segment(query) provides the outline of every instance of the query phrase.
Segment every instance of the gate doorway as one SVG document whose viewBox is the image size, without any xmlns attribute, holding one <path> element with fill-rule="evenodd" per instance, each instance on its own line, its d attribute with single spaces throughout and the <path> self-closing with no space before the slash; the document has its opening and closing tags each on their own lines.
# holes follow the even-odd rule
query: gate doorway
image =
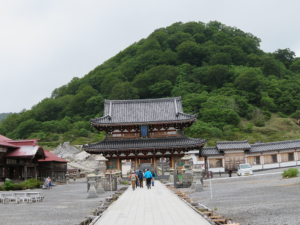
<svg viewBox="0 0 300 225">
<path fill-rule="evenodd" d="M 243 153 L 238 153 L 234 154 L 225 154 L 225 170 L 228 171 L 231 169 L 233 169 L 233 171 L 237 171 L 237 168 L 239 164 L 244 164 L 245 162 L 245 154 Z"/>
</svg>

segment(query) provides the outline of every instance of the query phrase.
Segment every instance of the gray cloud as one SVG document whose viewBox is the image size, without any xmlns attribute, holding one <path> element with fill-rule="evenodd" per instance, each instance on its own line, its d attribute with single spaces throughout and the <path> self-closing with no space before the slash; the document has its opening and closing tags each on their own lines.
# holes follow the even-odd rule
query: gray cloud
<svg viewBox="0 0 300 225">
<path fill-rule="evenodd" d="M 136 41 L 146 37 L 157 28 L 168 26 L 175 22 L 201 21 L 206 23 L 212 20 L 217 20 L 229 26 L 235 26 L 246 32 L 249 32 L 262 39 L 261 48 L 267 52 L 272 52 L 280 48 L 290 48 L 300 57 L 300 33 L 299 26 L 300 16 L 298 12 L 300 2 L 295 0 L 285 1 L 274 0 L 270 1 L 246 1 L 234 0 L 222 1 L 212 0 L 208 1 L 192 0 L 181 1 L 177 0 L 152 1 L 142 0 L 85 1 L 81 0 L 63 1 L 37 1 L 0 1 L 0 8 L 0 93 L 1 97 L 0 112 L 19 112 L 24 108 L 29 109 L 45 97 L 49 97 L 54 89 L 67 83 L 75 76 L 82 77 L 95 67 Z"/>
</svg>

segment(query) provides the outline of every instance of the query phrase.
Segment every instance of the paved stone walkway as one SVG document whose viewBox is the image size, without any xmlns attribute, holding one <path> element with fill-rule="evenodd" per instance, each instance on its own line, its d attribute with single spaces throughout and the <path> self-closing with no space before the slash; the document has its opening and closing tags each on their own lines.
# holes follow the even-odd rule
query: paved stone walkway
<svg viewBox="0 0 300 225">
<path fill-rule="evenodd" d="M 192 209 L 185 203 L 158 181 L 155 181 L 155 187 L 149 190 L 145 187 L 141 189 L 139 187 L 133 192 L 131 187 L 115 202 L 106 210 L 104 214 L 95 224 L 98 225 L 123 225 L 127 224 L 131 225 L 135 224 L 140 225 L 146 225 L 150 224 L 161 225 L 194 225 L 192 224 L 202 225 L 211 224 Z"/>
</svg>

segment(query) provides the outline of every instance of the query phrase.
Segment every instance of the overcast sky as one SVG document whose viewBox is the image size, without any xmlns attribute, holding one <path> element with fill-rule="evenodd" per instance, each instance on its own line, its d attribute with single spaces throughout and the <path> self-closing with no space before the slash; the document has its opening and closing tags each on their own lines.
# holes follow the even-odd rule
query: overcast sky
<svg viewBox="0 0 300 225">
<path fill-rule="evenodd" d="M 19 1 L 0 1 L 0 108 L 0 112 L 18 112 L 24 109 L 30 109 L 32 105 L 36 104 L 44 98 L 49 97 L 54 89 L 68 83 L 74 77 L 81 77 L 134 42 L 146 37 L 157 28 L 168 26 L 176 22 L 201 21 L 206 23 L 212 20 L 216 20 L 229 26 L 235 26 L 246 32 L 250 32 L 261 39 L 261 49 L 267 52 L 273 52 L 279 48 L 290 48 L 300 57 L 300 12 L 300 0 L 294 0 L 285 1 L 279 0 L 209 0 L 205 1 L 199 0 L 74 0 L 67 1 L 59 0 L 38 0 L 34 1 L 26 0 Z"/>
</svg>

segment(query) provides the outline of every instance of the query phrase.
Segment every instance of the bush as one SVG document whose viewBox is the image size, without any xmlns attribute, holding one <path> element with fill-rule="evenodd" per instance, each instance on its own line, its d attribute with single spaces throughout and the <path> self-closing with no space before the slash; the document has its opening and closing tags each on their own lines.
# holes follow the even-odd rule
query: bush
<svg viewBox="0 0 300 225">
<path fill-rule="evenodd" d="M 5 190 L 8 190 L 6 191 L 11 190 L 13 189 L 13 182 L 12 184 L 10 179 L 9 181 L 6 181 L 4 186 Z"/>
<path fill-rule="evenodd" d="M 245 132 L 248 133 L 252 133 L 254 125 L 251 123 L 247 123 L 245 127 Z"/>
<path fill-rule="evenodd" d="M 128 181 L 124 181 L 123 183 L 124 185 L 128 185 Z"/>
<path fill-rule="evenodd" d="M 0 186 L 0 191 L 4 191 L 5 189 L 5 187 L 4 186 Z"/>
<path fill-rule="evenodd" d="M 296 168 L 289 168 L 288 170 L 284 170 L 282 174 L 283 179 L 284 178 L 288 178 L 297 177 L 299 173 L 299 170 Z"/>
<path fill-rule="evenodd" d="M 265 121 L 262 119 L 264 118 L 260 118 L 256 120 L 254 124 L 256 125 L 254 126 L 263 127 L 265 126 Z"/>
<path fill-rule="evenodd" d="M 265 118 L 269 120 L 270 119 L 272 115 L 271 112 L 267 111 L 263 111 L 263 116 L 264 114 Z"/>
<path fill-rule="evenodd" d="M 282 118 L 286 118 L 288 117 L 284 114 L 280 112 L 278 112 L 278 115 Z"/>
</svg>

